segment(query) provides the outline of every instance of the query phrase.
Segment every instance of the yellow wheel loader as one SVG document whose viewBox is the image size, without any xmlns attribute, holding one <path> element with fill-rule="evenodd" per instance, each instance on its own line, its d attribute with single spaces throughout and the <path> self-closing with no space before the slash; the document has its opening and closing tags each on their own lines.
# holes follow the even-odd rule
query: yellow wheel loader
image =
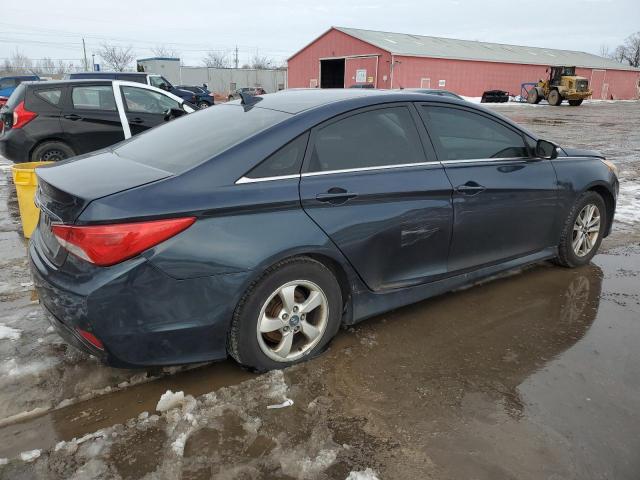
<svg viewBox="0 0 640 480">
<path fill-rule="evenodd" d="M 546 71 L 549 75 L 548 79 L 538 81 L 536 85 L 528 91 L 527 102 L 533 104 L 537 104 L 543 99 L 547 100 L 550 105 L 559 106 L 563 100 L 568 100 L 569 105 L 574 106 L 579 106 L 584 99 L 591 96 L 592 92 L 589 88 L 588 79 L 575 75 L 575 66 L 568 67 L 564 66 L 551 66 Z"/>
</svg>

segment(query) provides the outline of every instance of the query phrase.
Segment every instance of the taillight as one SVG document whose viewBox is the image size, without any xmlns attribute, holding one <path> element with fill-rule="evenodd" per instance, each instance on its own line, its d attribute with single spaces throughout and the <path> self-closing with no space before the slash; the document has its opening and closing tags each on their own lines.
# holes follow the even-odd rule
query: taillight
<svg viewBox="0 0 640 480">
<path fill-rule="evenodd" d="M 52 225 L 51 229 L 58 242 L 71 253 L 93 264 L 100 266 L 110 266 L 131 258 L 183 231 L 195 222 L 195 217 L 180 218 L 143 222 L 102 225 L 81 226 L 69 225 Z"/>
<path fill-rule="evenodd" d="M 0 96 L 0 107 L 4 106 L 7 102 L 8 101 L 8 97 L 2 96 Z"/>
<path fill-rule="evenodd" d="M 24 101 L 21 101 L 15 108 L 13 112 L 13 123 L 12 128 L 17 129 L 21 128 L 38 116 L 37 114 L 26 109 L 24 105 Z"/>
</svg>

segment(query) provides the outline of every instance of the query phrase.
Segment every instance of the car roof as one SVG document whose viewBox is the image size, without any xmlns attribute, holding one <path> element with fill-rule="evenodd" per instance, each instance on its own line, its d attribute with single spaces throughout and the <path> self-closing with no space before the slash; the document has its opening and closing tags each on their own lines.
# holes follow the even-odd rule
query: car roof
<svg viewBox="0 0 640 480">
<path fill-rule="evenodd" d="M 68 75 L 94 75 L 98 76 L 107 75 L 153 75 L 145 72 L 129 72 L 107 71 L 101 71 L 97 72 L 91 71 L 85 72 L 73 72 Z"/>
<path fill-rule="evenodd" d="M 289 89 L 261 96 L 262 101 L 256 104 L 257 107 L 277 110 L 292 114 L 296 114 L 306 111 L 340 103 L 352 104 L 354 100 L 360 106 L 397 101 L 419 101 L 425 99 L 425 94 L 416 92 L 393 90 L 361 89 L 359 88 L 311 89 Z M 454 103 L 462 103 L 454 98 L 438 96 L 438 101 L 450 101 Z"/>
</svg>

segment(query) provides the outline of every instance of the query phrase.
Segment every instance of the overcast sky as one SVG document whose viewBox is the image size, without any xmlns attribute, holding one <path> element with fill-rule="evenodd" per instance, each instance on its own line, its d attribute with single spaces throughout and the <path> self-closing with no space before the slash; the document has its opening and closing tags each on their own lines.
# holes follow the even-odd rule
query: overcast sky
<svg viewBox="0 0 640 480">
<path fill-rule="evenodd" d="M 85 37 L 89 56 L 105 42 L 132 46 L 138 58 L 152 56 L 151 47 L 164 44 L 178 52 L 186 65 L 200 65 L 207 50 L 226 51 L 231 58 L 233 48 L 238 44 L 241 65 L 257 52 L 281 62 L 333 25 L 340 26 L 522 45 L 568 49 L 598 53 L 602 44 L 615 48 L 627 35 L 640 30 L 640 0 L 569 0 L 565 2 L 532 2 L 497 0 L 384 1 L 376 0 L 290 0 L 203 2 L 195 0 L 124 0 L 27 0 L 22 2 L 3 0 L 0 10 L 0 61 L 12 54 L 16 48 L 29 57 L 78 60 L 82 57 L 81 38 Z"/>
</svg>

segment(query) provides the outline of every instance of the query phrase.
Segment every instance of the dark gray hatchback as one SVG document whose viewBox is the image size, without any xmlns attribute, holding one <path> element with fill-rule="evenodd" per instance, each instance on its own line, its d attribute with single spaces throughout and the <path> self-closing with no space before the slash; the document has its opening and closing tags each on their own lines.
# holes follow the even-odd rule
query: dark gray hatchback
<svg viewBox="0 0 640 480">
<path fill-rule="evenodd" d="M 539 139 L 500 115 L 458 100 L 415 93 L 347 90 L 291 90 L 214 107 L 179 119 L 106 150 L 38 170 L 40 185 L 37 200 L 43 213 L 30 245 L 31 265 L 40 297 L 54 324 L 73 343 L 118 366 L 166 365 L 230 357 L 255 369 L 279 368 L 308 358 L 323 349 L 341 326 L 448 291 L 504 270 L 549 259 L 570 267 L 588 263 L 612 225 L 618 186 L 615 167 L 596 153 L 564 149 Z"/>
</svg>

